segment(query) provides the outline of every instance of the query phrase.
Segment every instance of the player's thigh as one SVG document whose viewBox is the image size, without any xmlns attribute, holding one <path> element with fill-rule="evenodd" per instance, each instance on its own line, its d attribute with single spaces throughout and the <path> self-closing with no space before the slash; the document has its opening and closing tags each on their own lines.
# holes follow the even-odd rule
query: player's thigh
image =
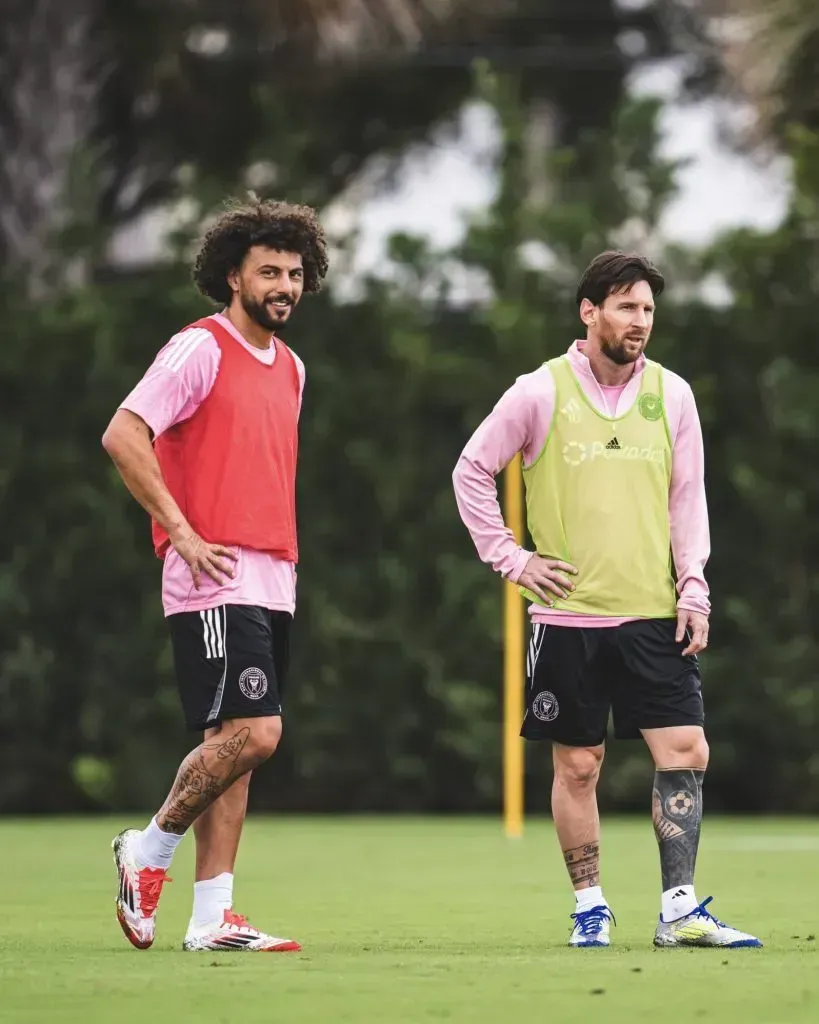
<svg viewBox="0 0 819 1024">
<path fill-rule="evenodd" d="M 527 659 L 526 710 L 520 735 L 529 740 L 549 740 L 572 747 L 594 747 L 604 742 L 609 712 L 608 686 L 600 654 L 602 645 L 602 631 L 541 624 L 534 624 Z"/>
<path fill-rule="evenodd" d="M 671 619 L 650 619 L 627 623 L 617 629 L 616 644 L 619 664 L 613 675 L 613 704 L 615 735 L 621 738 L 638 738 L 647 730 L 693 727 L 701 730 L 704 725 L 704 710 L 699 662 L 695 655 L 683 655 L 685 644 L 676 642 L 676 622 Z"/>
</svg>

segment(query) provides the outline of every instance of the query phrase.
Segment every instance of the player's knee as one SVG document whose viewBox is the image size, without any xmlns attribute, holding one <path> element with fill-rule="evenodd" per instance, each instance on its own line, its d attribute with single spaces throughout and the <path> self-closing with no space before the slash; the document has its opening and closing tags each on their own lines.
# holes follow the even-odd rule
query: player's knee
<svg viewBox="0 0 819 1024">
<path fill-rule="evenodd" d="M 260 763 L 266 760 L 274 754 L 281 738 L 282 732 L 282 719 L 277 716 L 269 716 L 250 720 L 250 735 L 248 739 L 249 753 L 256 762 Z"/>
<path fill-rule="evenodd" d="M 705 768 L 708 764 L 710 753 L 709 745 L 703 734 L 698 737 L 693 739 L 687 752 L 690 766 L 697 768 Z"/>
<path fill-rule="evenodd" d="M 555 773 L 559 780 L 564 784 L 574 788 L 587 788 L 596 786 L 603 758 L 603 748 L 569 748 L 563 747 L 555 756 Z"/>
<path fill-rule="evenodd" d="M 703 769 L 707 767 L 710 751 L 704 733 L 699 729 L 686 730 L 674 737 L 670 745 L 670 749 L 665 752 L 664 759 L 669 766 L 685 768 L 696 768 Z"/>
</svg>

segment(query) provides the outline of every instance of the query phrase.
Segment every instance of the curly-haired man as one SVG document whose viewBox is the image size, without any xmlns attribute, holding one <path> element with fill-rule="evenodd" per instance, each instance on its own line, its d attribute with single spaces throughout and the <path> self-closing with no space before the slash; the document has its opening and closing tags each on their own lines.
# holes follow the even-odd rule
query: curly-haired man
<svg viewBox="0 0 819 1024">
<path fill-rule="evenodd" d="M 175 848 L 192 825 L 197 843 L 193 913 L 184 942 L 185 950 L 297 951 L 299 944 L 260 932 L 233 910 L 233 870 L 245 814 L 251 771 L 274 754 L 281 735 L 281 698 L 287 664 L 289 631 L 295 603 L 296 526 L 295 487 L 299 416 L 305 373 L 301 360 L 278 338 L 304 292 L 317 292 L 328 267 L 325 235 L 312 208 L 256 199 L 231 203 L 204 237 L 193 271 L 198 290 L 223 308 L 181 330 L 163 347 L 141 381 L 118 408 L 102 440 L 130 492 L 151 516 L 154 549 L 163 562 L 162 599 L 170 629 L 179 688 L 188 729 L 203 733 L 203 741 L 183 760 L 166 801 L 144 830 L 124 830 L 112 843 L 119 877 L 117 917 L 126 936 L 136 948 L 147 949 L 154 941 L 157 906 Z"/>
</svg>

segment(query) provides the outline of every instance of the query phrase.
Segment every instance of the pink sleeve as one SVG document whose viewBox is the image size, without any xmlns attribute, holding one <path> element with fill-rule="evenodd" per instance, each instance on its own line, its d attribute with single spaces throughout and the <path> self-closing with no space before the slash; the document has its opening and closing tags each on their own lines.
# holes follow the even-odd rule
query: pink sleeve
<svg viewBox="0 0 819 1024">
<path fill-rule="evenodd" d="M 306 370 L 304 362 L 292 350 L 290 350 L 295 362 L 299 381 L 299 399 L 298 403 L 299 413 L 301 412 L 304 391 L 306 379 Z"/>
<path fill-rule="evenodd" d="M 672 474 L 669 496 L 669 510 L 672 552 L 677 576 L 678 607 L 710 615 L 709 589 L 703 571 L 710 555 L 710 536 L 704 476 L 704 454 L 702 434 L 695 399 L 690 387 L 679 378 L 667 378 L 666 383 L 679 406 L 679 416 L 675 432 L 672 426 L 673 442 Z"/>
<path fill-rule="evenodd" d="M 216 380 L 221 354 L 218 344 L 208 330 L 198 328 L 191 328 L 173 337 L 160 352 L 142 379 L 119 407 L 134 413 L 144 420 L 156 437 L 172 426 L 191 417 L 210 392 Z"/>
<path fill-rule="evenodd" d="M 459 513 L 471 536 L 481 560 L 512 582 L 517 582 L 532 553 L 518 545 L 511 530 L 506 527 L 498 499 L 495 477 L 504 469 L 518 452 L 522 452 L 525 463 L 531 463 L 545 444 L 554 406 L 554 386 L 550 372 L 540 371 L 521 378 L 504 394 L 491 413 L 479 426 L 467 444 L 454 470 L 453 483 Z"/>
</svg>

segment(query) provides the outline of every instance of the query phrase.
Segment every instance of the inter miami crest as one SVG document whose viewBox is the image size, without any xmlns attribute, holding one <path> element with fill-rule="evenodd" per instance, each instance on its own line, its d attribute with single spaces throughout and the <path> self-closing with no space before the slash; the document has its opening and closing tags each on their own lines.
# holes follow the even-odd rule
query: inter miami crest
<svg viewBox="0 0 819 1024">
<path fill-rule="evenodd" d="M 535 717 L 544 722 L 550 722 L 557 718 L 559 711 L 559 704 L 555 695 L 549 691 L 542 691 L 532 700 L 532 710 Z"/>
<path fill-rule="evenodd" d="M 663 415 L 663 403 L 662 399 L 659 395 L 648 392 L 641 395 L 638 401 L 638 409 L 640 414 L 648 421 L 655 421 L 660 419 Z"/>
<path fill-rule="evenodd" d="M 239 678 L 239 687 L 244 696 L 253 700 L 260 699 L 267 693 L 268 685 L 265 673 L 259 668 L 252 667 L 243 671 Z"/>
</svg>

